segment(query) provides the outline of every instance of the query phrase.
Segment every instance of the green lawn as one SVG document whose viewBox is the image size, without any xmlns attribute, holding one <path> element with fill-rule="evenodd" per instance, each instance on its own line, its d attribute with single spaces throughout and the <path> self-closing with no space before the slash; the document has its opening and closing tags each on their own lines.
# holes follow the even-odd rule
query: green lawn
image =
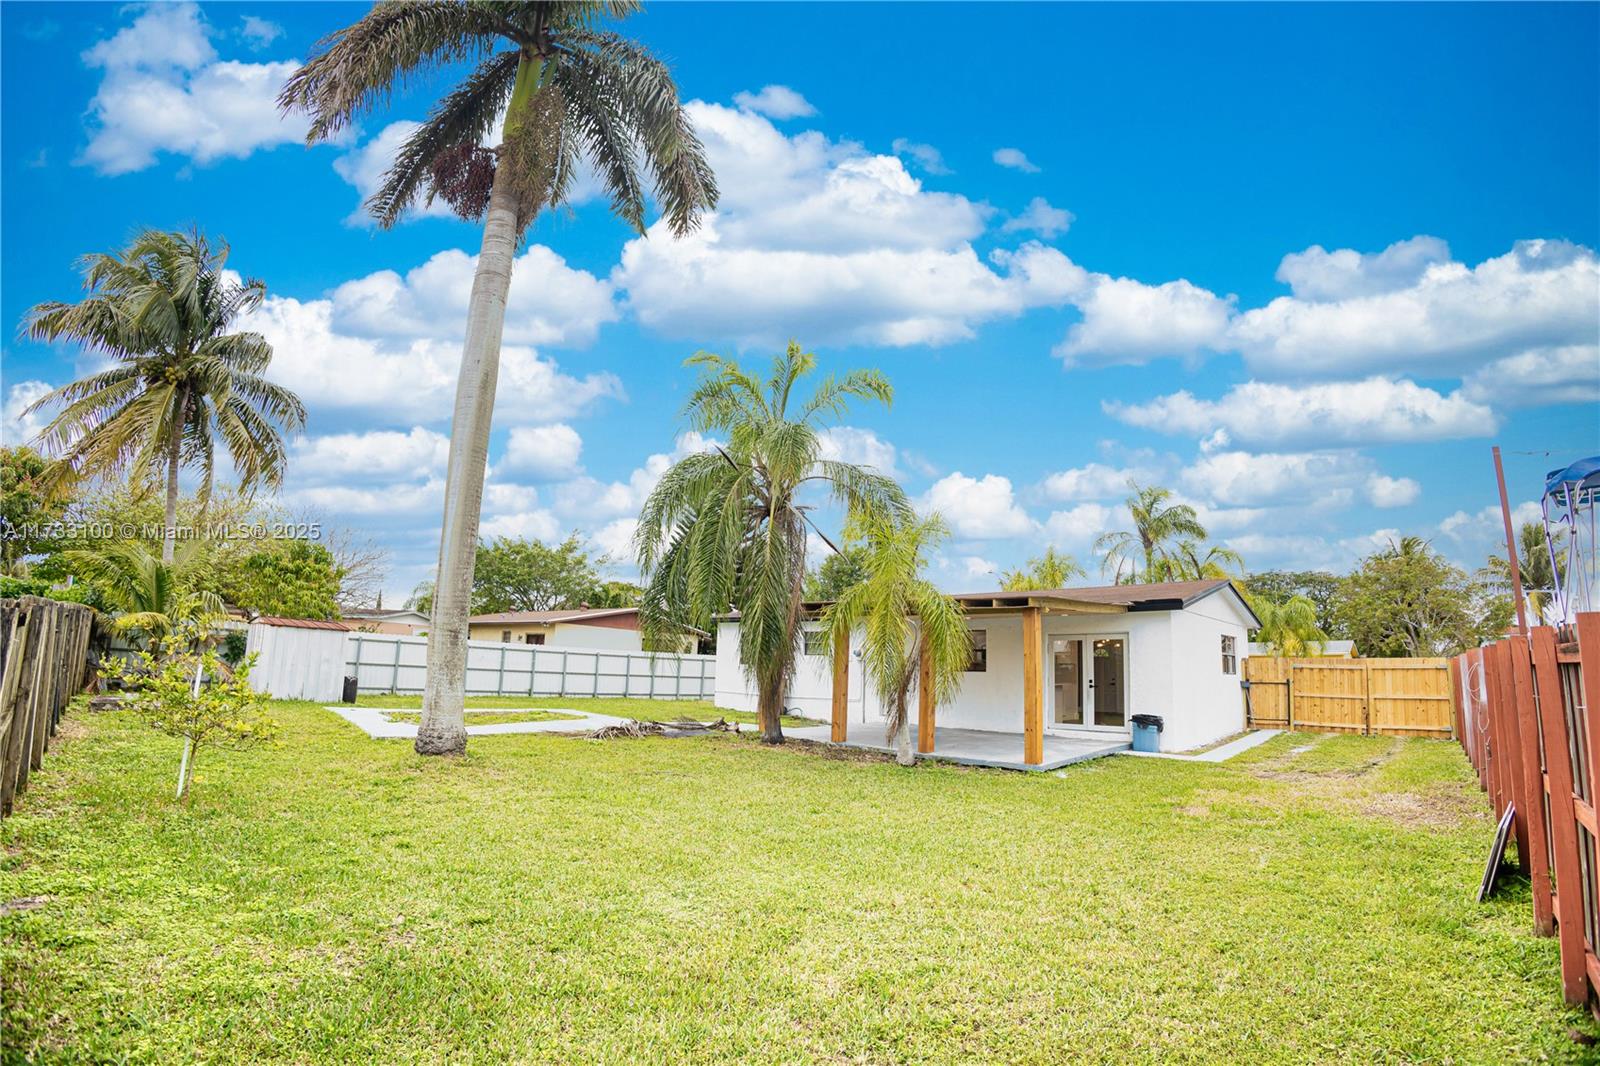
<svg viewBox="0 0 1600 1066">
<path fill-rule="evenodd" d="M 667 722 L 686 717 L 703 721 L 712 721 L 719 717 L 742 724 L 756 724 L 756 714 L 723 710 L 704 700 L 654 700 L 611 698 L 496 696 L 476 696 L 466 699 L 467 708 L 551 708 L 577 710 L 640 720 Z M 421 710 L 421 695 L 364 695 L 357 698 L 357 706 Z M 781 721 L 786 726 L 804 726 L 822 724 L 815 720 L 786 714 Z M 468 724 L 490 724 L 483 716 L 472 716 Z"/>
<path fill-rule="evenodd" d="M 75 717 L 4 829 L 0 900 L 45 896 L 40 906 L 0 917 L 4 1049 L 7 1061 L 256 1062 L 1295 1062 L 1505 1062 L 1578 1057 L 1567 1028 L 1595 1026 L 1560 1003 L 1555 940 L 1533 938 L 1525 881 L 1484 907 L 1471 902 L 1493 825 L 1459 750 L 1446 742 L 1284 736 L 1228 765 L 1114 757 L 1044 775 L 926 765 L 913 769 L 798 745 L 775 750 L 745 736 L 603 741 L 522 734 L 474 738 L 464 760 L 422 760 L 403 742 L 373 740 L 318 706 L 281 703 L 282 747 L 201 761 L 192 807 L 170 800 L 178 749 L 119 712 Z"/>
</svg>

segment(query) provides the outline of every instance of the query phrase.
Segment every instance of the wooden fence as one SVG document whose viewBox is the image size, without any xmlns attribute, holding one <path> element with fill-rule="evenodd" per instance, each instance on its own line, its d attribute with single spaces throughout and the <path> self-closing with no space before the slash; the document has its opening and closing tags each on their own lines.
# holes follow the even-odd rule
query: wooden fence
<svg viewBox="0 0 1600 1066">
<path fill-rule="evenodd" d="M 95 612 L 85 606 L 32 597 L 0 600 L 0 817 L 10 814 L 15 796 L 25 789 L 31 772 L 39 768 L 68 701 L 82 689 L 87 669 L 87 654 Z"/>
<path fill-rule="evenodd" d="M 1600 613 L 1578 614 L 1576 626 L 1534 628 L 1528 637 L 1507 638 L 1453 659 L 1450 672 L 1461 698 L 1457 735 L 1500 817 L 1511 804 L 1518 865 L 1530 878 L 1535 931 L 1559 937 L 1561 978 L 1564 995 L 1570 1003 L 1600 1005 L 1600 963 L 1595 950 L 1600 940 L 1600 885 L 1597 881 L 1596 795 L 1600 795 L 1600 728 L 1593 720 L 1593 700 L 1600 696 Z"/>
<path fill-rule="evenodd" d="M 1380 659 L 1294 658 L 1252 656 L 1245 660 L 1244 679 L 1248 682 L 1247 705 L 1250 727 L 1401 736 L 1450 737 L 1454 731 L 1454 706 L 1448 660 L 1440 658 Z"/>
</svg>

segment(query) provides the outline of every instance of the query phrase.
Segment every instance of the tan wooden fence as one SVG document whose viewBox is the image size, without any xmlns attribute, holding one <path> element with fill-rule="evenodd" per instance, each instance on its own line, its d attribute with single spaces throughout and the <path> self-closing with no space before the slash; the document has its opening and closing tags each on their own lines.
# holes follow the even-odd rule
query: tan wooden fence
<svg viewBox="0 0 1600 1066">
<path fill-rule="evenodd" d="M 82 689 L 87 671 L 87 650 L 94 622 L 94 612 L 85 606 L 33 597 L 0 600 L 0 817 L 11 813 L 14 797 L 26 788 L 31 771 L 39 769 L 68 701 Z"/>
<path fill-rule="evenodd" d="M 1245 660 L 1246 699 L 1250 727 L 1306 731 L 1448 738 L 1453 734 L 1454 708 L 1448 660 L 1441 658 L 1384 659 L 1294 658 L 1252 656 Z"/>
</svg>

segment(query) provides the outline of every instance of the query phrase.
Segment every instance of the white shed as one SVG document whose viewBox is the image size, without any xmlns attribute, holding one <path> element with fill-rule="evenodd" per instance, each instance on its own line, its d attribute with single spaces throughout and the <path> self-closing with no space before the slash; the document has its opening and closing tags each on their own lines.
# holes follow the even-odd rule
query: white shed
<svg viewBox="0 0 1600 1066">
<path fill-rule="evenodd" d="M 250 623 L 247 638 L 247 654 L 257 654 L 257 659 L 250 675 L 251 686 L 258 692 L 280 699 L 300 699 L 328 702 L 340 699 L 348 657 L 347 646 L 350 629 L 344 622 L 272 617 L 260 617 Z"/>
</svg>

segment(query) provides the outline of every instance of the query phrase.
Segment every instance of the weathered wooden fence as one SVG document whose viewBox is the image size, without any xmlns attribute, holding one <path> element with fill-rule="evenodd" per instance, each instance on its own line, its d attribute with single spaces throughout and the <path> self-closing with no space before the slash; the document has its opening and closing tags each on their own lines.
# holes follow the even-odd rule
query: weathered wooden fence
<svg viewBox="0 0 1600 1066">
<path fill-rule="evenodd" d="M 1250 728 L 1275 728 L 1307 731 L 1433 737 L 1450 737 L 1454 731 L 1454 706 L 1448 660 L 1440 658 L 1284 658 L 1251 655 L 1245 662 L 1245 679 L 1249 684 L 1247 703 Z"/>
<path fill-rule="evenodd" d="M 1600 728 L 1593 719 L 1593 700 L 1600 696 L 1600 613 L 1578 614 L 1575 626 L 1533 628 L 1528 636 L 1504 639 L 1455 658 L 1450 672 L 1461 698 L 1457 735 L 1500 817 L 1511 804 L 1518 866 L 1531 877 L 1534 927 L 1541 935 L 1559 935 L 1562 989 L 1569 1002 L 1597 1007 L 1600 990 L 1600 885 L 1597 881 L 1596 795 L 1600 795 Z"/>
<path fill-rule="evenodd" d="M 33 597 L 0 600 L 0 817 L 10 814 L 15 796 L 26 788 L 31 771 L 39 768 L 68 701 L 83 687 L 87 668 L 87 653 L 95 613 L 86 606 Z"/>
</svg>

